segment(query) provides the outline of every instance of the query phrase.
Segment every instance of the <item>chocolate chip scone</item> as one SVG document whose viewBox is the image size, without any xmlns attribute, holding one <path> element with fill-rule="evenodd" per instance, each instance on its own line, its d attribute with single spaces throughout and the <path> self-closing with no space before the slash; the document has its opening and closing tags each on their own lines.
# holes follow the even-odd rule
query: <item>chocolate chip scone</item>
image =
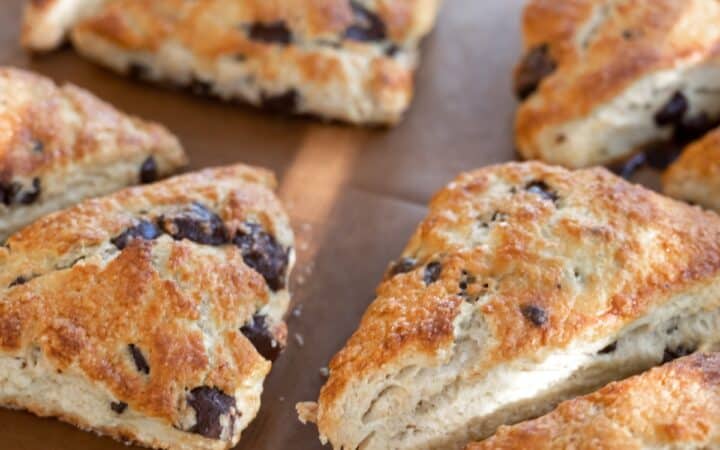
<svg viewBox="0 0 720 450">
<path fill-rule="evenodd" d="M 195 92 L 248 103 L 277 111 L 313 115 L 360 124 L 391 124 L 398 121 L 410 103 L 420 40 L 432 29 L 441 0 L 241 0 L 158 0 L 151 2 L 140 0 L 104 0 L 98 8 L 95 0 L 88 0 L 88 7 L 94 11 L 83 16 L 70 26 L 73 45 L 84 55 L 120 72 L 189 87 Z M 77 0 L 63 0 L 59 3 L 78 4 Z M 30 10 L 45 8 L 31 3 Z M 28 19 L 43 14 L 28 13 Z M 25 39 L 27 44 L 34 48 L 31 39 Z M 32 24 L 26 24 L 26 29 L 36 29 Z"/>
<path fill-rule="evenodd" d="M 709 208 L 720 212 L 720 129 L 716 129 L 698 141 L 687 147 L 678 159 L 668 169 L 663 175 L 662 181 L 663 185 L 663 190 L 667 195 Z"/>
<path fill-rule="evenodd" d="M 330 376 L 316 404 L 299 404 L 300 417 L 317 422 L 322 440 L 331 442 L 335 449 L 453 449 L 492 434 L 498 426 L 538 416 L 562 401 L 698 349 L 714 348 L 720 337 L 720 216 L 658 195 L 625 181 L 600 168 L 573 172 L 539 163 L 512 163 L 463 174 L 433 198 L 428 216 L 421 224 L 398 262 L 392 265 L 356 332 L 330 363 Z"/>
<path fill-rule="evenodd" d="M 71 84 L 57 86 L 47 78 L 14 68 L 0 67 L 0 183 L 0 243 L 12 232 L 46 214 L 69 206 L 89 197 L 103 195 L 133 184 L 150 182 L 171 174 L 186 164 L 186 157 L 177 139 L 162 126 L 123 114 L 86 91 Z"/>
<path fill-rule="evenodd" d="M 593 450 L 632 449 L 653 449 L 666 448 L 692 450 L 720 448 L 720 354 L 714 353 L 688 356 L 627 380 L 611 384 L 593 394 L 563 403 L 551 413 L 536 420 L 526 422 L 510 427 L 501 427 L 495 436 L 483 442 L 469 445 L 466 450 L 557 449 Z"/>
<path fill-rule="evenodd" d="M 524 13 L 523 27 L 525 54 L 515 73 L 515 91 L 523 101 L 516 116 L 516 144 L 523 157 L 574 167 L 583 167 L 617 162 L 650 145 L 671 139 L 686 141 L 708 130 L 720 117 L 720 55 L 717 50 L 720 46 L 720 4 L 712 0 L 565 0 L 530 0 Z"/>
<path fill-rule="evenodd" d="M 293 263 L 293 237 L 286 215 L 272 190 L 275 180 L 270 172 L 240 165 L 188 174 L 147 186 L 135 187 L 46 216 L 10 237 L 0 256 L 0 405 L 25 409 L 42 416 L 55 416 L 84 429 L 147 446 L 168 449 L 224 449 L 232 447 L 259 408 L 263 381 L 285 341 L 286 328 L 282 318 L 289 304 L 288 275 Z"/>
</svg>

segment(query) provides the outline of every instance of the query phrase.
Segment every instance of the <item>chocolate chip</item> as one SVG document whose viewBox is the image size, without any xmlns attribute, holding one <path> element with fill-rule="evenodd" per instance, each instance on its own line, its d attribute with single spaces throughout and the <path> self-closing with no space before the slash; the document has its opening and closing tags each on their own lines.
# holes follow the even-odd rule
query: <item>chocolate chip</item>
<svg viewBox="0 0 720 450">
<path fill-rule="evenodd" d="M 634 174 L 646 164 L 646 156 L 644 152 L 633 156 L 621 165 L 613 167 L 613 172 L 622 177 L 626 179 L 630 179 Z"/>
<path fill-rule="evenodd" d="M 654 146 L 645 152 L 645 161 L 648 166 L 661 170 L 666 168 L 680 156 L 682 149 L 678 146 L 673 145 L 670 143 L 665 143 L 667 144 Z"/>
<path fill-rule="evenodd" d="M 395 44 L 390 44 L 385 50 L 386 57 L 387 56 L 391 58 L 395 57 L 400 50 L 400 48 Z"/>
<path fill-rule="evenodd" d="M 128 65 L 127 69 L 127 73 L 130 78 L 139 80 L 146 79 L 150 77 L 150 69 L 146 66 L 140 63 L 133 62 Z"/>
<path fill-rule="evenodd" d="M 442 270 L 442 266 L 440 262 L 434 261 L 428 264 L 425 268 L 423 276 L 424 284 L 429 285 L 435 283 L 439 278 L 441 274 Z"/>
<path fill-rule="evenodd" d="M 390 277 L 403 273 L 409 272 L 415 269 L 416 261 L 415 259 L 407 257 L 403 257 L 397 261 L 392 264 L 390 268 L 388 273 Z"/>
<path fill-rule="evenodd" d="M 720 121 L 716 119 L 711 119 L 706 112 L 702 112 L 691 117 L 687 117 L 676 127 L 674 137 L 676 141 L 682 144 L 698 139 L 714 128 L 720 125 Z"/>
<path fill-rule="evenodd" d="M 17 278 L 10 283 L 9 288 L 11 288 L 17 286 L 22 285 L 28 282 L 31 278 L 23 276 L 18 276 Z"/>
<path fill-rule="evenodd" d="M 161 234 L 160 229 L 154 224 L 145 220 L 141 220 L 140 222 L 124 231 L 124 232 L 116 237 L 111 239 L 111 243 L 116 246 L 119 250 L 123 250 L 133 239 L 152 240 L 158 238 Z"/>
<path fill-rule="evenodd" d="M 682 344 L 674 348 L 666 347 L 664 350 L 663 358 L 662 362 L 665 363 L 681 357 L 689 355 L 696 351 L 696 346 L 682 345 Z"/>
<path fill-rule="evenodd" d="M 260 355 L 270 361 L 275 361 L 283 349 L 279 342 L 275 338 L 275 336 L 271 333 L 267 327 L 265 316 L 257 314 L 253 316 L 252 321 L 242 327 L 240 330 L 254 346 Z"/>
<path fill-rule="evenodd" d="M 531 305 L 525 305 L 521 307 L 521 311 L 524 317 L 531 322 L 536 326 L 540 327 L 546 324 L 548 320 L 548 315 L 546 311 L 542 308 L 535 305 L 529 304 Z"/>
<path fill-rule="evenodd" d="M 556 203 L 559 198 L 557 194 L 542 180 L 537 180 L 529 183 L 525 186 L 525 190 L 531 193 L 538 195 L 542 198 Z"/>
<path fill-rule="evenodd" d="M 248 32 L 248 37 L 252 40 L 268 43 L 286 45 L 290 44 L 292 38 L 292 34 L 283 20 L 271 23 L 255 23 L 250 26 Z"/>
<path fill-rule="evenodd" d="M 299 95 L 295 89 L 291 89 L 284 93 L 275 95 L 262 93 L 261 100 L 261 108 L 265 109 L 271 112 L 278 113 L 293 113 L 297 111 L 297 108 Z"/>
<path fill-rule="evenodd" d="M 275 238 L 263 230 L 260 225 L 252 223 L 244 223 L 242 229 L 238 230 L 233 242 L 240 250 L 245 263 L 263 276 L 271 290 L 276 291 L 284 288 L 286 284 L 286 273 L 289 262 L 289 252 L 280 245 Z"/>
<path fill-rule="evenodd" d="M 672 97 L 667 101 L 655 115 L 654 118 L 656 125 L 661 127 L 663 126 L 670 125 L 681 124 L 684 116 L 688 109 L 689 105 L 686 98 L 682 92 L 679 91 L 674 93 Z"/>
<path fill-rule="evenodd" d="M 609 354 L 615 352 L 617 348 L 617 341 L 615 341 L 605 347 L 599 351 L 598 350 L 598 354 Z"/>
<path fill-rule="evenodd" d="M 189 86 L 190 91 L 194 94 L 200 96 L 204 96 L 206 97 L 212 95 L 212 85 L 208 82 L 195 78 L 194 77 Z"/>
<path fill-rule="evenodd" d="M 32 190 L 27 191 L 23 191 L 21 187 L 15 188 L 15 192 L 14 197 L 12 200 L 16 203 L 24 205 L 29 205 L 35 202 L 39 197 L 42 191 L 41 186 L 40 179 L 36 177 L 32 181 Z"/>
<path fill-rule="evenodd" d="M 520 100 L 524 100 L 535 92 L 542 81 L 556 70 L 557 66 L 550 54 L 549 47 L 546 43 L 533 48 L 528 51 L 519 65 L 516 71 L 515 80 L 515 93 Z"/>
<path fill-rule="evenodd" d="M 169 234 L 176 240 L 187 239 L 194 242 L 205 245 L 222 245 L 228 242 L 227 232 L 224 224 L 221 218 L 201 204 L 195 203 L 172 215 L 163 216 L 159 219 L 159 223 L 162 230 Z"/>
<path fill-rule="evenodd" d="M 386 27 L 384 23 L 377 14 L 373 13 L 357 2 L 352 1 L 351 5 L 354 16 L 354 23 L 345 30 L 345 38 L 350 40 L 370 42 L 371 41 L 380 41 L 385 39 L 387 34 Z"/>
<path fill-rule="evenodd" d="M 0 200 L 4 205 L 9 206 L 13 203 L 13 199 L 19 187 L 18 183 L 6 183 L 0 182 Z"/>
<path fill-rule="evenodd" d="M 127 408 L 128 404 L 124 402 L 111 402 L 111 409 L 118 414 L 122 414 Z"/>
<path fill-rule="evenodd" d="M 159 177 L 157 164 L 154 156 L 150 156 L 144 160 L 140 167 L 139 176 L 140 182 L 144 184 L 151 183 L 157 181 Z"/>
<path fill-rule="evenodd" d="M 43 153 L 44 151 L 44 144 L 42 141 L 38 140 L 34 140 L 32 146 L 32 151 L 35 153 Z"/>
<path fill-rule="evenodd" d="M 193 432 L 212 439 L 220 439 L 223 429 L 221 422 L 221 416 L 228 414 L 232 415 L 236 404 L 235 398 L 228 395 L 216 388 L 204 386 L 193 389 L 187 394 L 187 403 L 196 411 L 196 423 L 189 431 Z"/>
<path fill-rule="evenodd" d="M 150 368 L 142 352 L 137 346 L 133 344 L 129 344 L 128 347 L 135 364 L 138 371 L 149 375 Z"/>
</svg>

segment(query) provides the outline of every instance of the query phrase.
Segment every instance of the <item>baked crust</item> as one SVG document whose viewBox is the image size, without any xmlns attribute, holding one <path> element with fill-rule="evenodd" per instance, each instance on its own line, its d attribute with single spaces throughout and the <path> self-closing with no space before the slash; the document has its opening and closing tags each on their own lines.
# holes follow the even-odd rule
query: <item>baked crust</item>
<svg viewBox="0 0 720 450">
<path fill-rule="evenodd" d="M 145 187 L 133 187 L 104 198 L 89 200 L 73 208 L 49 215 L 13 235 L 0 250 L 0 367 L 0 404 L 58 417 L 80 427 L 152 447 L 180 449 L 222 449 L 232 447 L 259 408 L 262 382 L 285 340 L 286 330 L 282 317 L 288 306 L 287 278 L 293 262 L 293 239 L 286 215 L 272 191 L 275 182 L 271 172 L 240 165 L 187 174 Z"/>
<path fill-rule="evenodd" d="M 636 373 L 684 351 L 651 347 L 678 328 L 667 320 L 676 315 L 714 320 L 719 302 L 709 289 L 717 286 L 720 263 L 720 219 L 713 214 L 670 200 L 599 169 L 572 172 L 538 163 L 510 163 L 463 174 L 433 198 L 428 216 L 419 226 L 398 263 L 392 266 L 353 336 L 330 363 L 330 377 L 320 393 L 318 405 L 300 404 L 301 419 L 316 421 L 322 438 L 337 448 L 457 448 L 468 443 L 467 437 L 491 434 L 495 429 L 476 419 L 489 413 L 473 411 L 506 394 L 514 400 L 498 400 L 497 411 L 546 394 L 543 377 L 556 370 L 559 378 L 547 379 L 547 389 L 577 381 L 588 384 L 569 387 L 554 399 L 588 392 L 589 388 Z M 681 332 L 702 328 L 701 334 L 688 333 L 684 340 L 711 344 L 720 337 L 716 325 L 688 325 Z M 554 400 L 538 400 L 498 420 L 507 421 L 544 412 Z M 513 392 L 533 388 L 525 397 L 513 397 Z M 658 337 L 636 336 L 657 329 Z M 684 312 L 696 307 L 706 312 Z M 680 306 L 688 297 L 694 303 Z"/>
<path fill-rule="evenodd" d="M 177 139 L 162 126 L 123 114 L 86 91 L 71 84 L 58 86 L 46 78 L 23 70 L 0 67 L 0 92 L 4 93 L 0 108 L 0 240 L 4 240 L 10 233 L 45 214 L 68 206 L 89 197 L 103 195 L 132 184 L 151 181 L 171 174 L 187 164 L 187 159 Z"/>
<path fill-rule="evenodd" d="M 99 9 L 73 25 L 72 38 L 75 47 L 86 56 L 123 73 L 132 73 L 148 79 L 190 86 L 195 91 L 285 112 L 309 114 L 356 123 L 396 123 L 410 103 L 413 87 L 413 77 L 420 39 L 429 32 L 434 23 L 441 0 L 368 0 L 364 1 L 332 0 L 237 1 L 227 0 L 161 0 L 147 3 L 139 0 L 105 0 Z"/>
<path fill-rule="evenodd" d="M 668 169 L 663 175 L 662 181 L 664 193 L 670 196 L 697 204 L 720 212 L 720 129 L 715 129 L 700 140 L 687 147 L 678 159 Z"/>
<path fill-rule="evenodd" d="M 652 449 L 657 448 L 706 449 L 720 446 L 720 427 L 717 419 L 720 414 L 720 355 L 714 353 L 691 355 L 621 382 L 613 383 L 590 395 L 565 402 L 551 413 L 538 419 L 499 429 L 495 436 L 482 442 L 468 445 L 467 450 L 502 449 L 618 449 Z"/>
<path fill-rule="evenodd" d="M 704 0 L 663 0 L 652 2 L 641 0 L 574 0 L 559 2 L 552 0 L 531 0 L 525 10 L 523 21 L 525 58 L 515 71 L 518 92 L 528 97 L 520 106 L 516 120 L 516 143 L 523 157 L 573 167 L 581 167 L 612 163 L 626 158 L 645 146 L 670 139 L 673 134 L 681 134 L 704 120 L 706 127 L 720 116 L 720 103 L 712 92 L 716 87 L 720 33 L 715 25 L 720 19 L 720 7 L 716 2 Z M 683 94 L 685 103 L 677 116 L 657 117 L 677 93 Z"/>
</svg>

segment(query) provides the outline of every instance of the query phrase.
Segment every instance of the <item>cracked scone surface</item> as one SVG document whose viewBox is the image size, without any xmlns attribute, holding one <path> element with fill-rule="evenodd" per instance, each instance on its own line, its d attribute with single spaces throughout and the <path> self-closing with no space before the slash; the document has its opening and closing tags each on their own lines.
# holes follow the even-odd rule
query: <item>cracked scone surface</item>
<svg viewBox="0 0 720 450">
<path fill-rule="evenodd" d="M 516 144 L 522 156 L 568 167 L 584 167 L 618 162 L 647 146 L 672 139 L 686 141 L 708 130 L 720 118 L 720 98 L 716 94 L 720 84 L 720 61 L 717 50 L 720 43 L 720 31 L 716 25 L 720 19 L 720 4 L 713 0 L 573 0 L 560 2 L 553 0 L 530 0 L 524 13 L 523 30 L 525 53 L 515 72 L 516 93 L 523 100 L 516 117 Z"/>
<path fill-rule="evenodd" d="M 177 139 L 161 125 L 126 115 L 82 89 L 70 84 L 59 86 L 43 76 L 14 68 L 0 67 L 0 92 L 2 96 L 0 104 L 0 242 L 21 227 L 46 214 L 69 206 L 90 197 L 104 195 L 130 185 L 150 182 L 176 172 L 187 163 L 187 157 Z"/>
<path fill-rule="evenodd" d="M 705 137 L 687 147 L 680 156 L 668 169 L 663 175 L 662 182 L 664 192 L 668 195 L 720 212 L 720 128 L 708 133 Z"/>
<path fill-rule="evenodd" d="M 56 416 L 81 428 L 151 447 L 174 449 L 227 449 L 234 445 L 259 408 L 263 381 L 285 341 L 286 329 L 282 317 L 289 303 L 287 280 L 293 261 L 293 236 L 286 216 L 273 192 L 274 176 L 263 170 L 240 165 L 188 174 L 147 186 L 131 188 L 49 215 L 13 235 L 0 252 L 0 405 L 25 409 L 42 416 Z"/>
<path fill-rule="evenodd" d="M 104 0 L 98 8 L 89 0 L 87 7 L 93 10 L 70 25 L 72 42 L 82 54 L 120 72 L 133 74 L 142 78 L 190 87 L 195 92 L 245 102 L 271 110 L 311 115 L 361 124 L 392 124 L 399 120 L 411 101 L 413 89 L 413 73 L 417 63 L 420 40 L 432 29 L 441 0 L 243 0 L 158 0 L 151 2 L 139 0 Z"/>
<path fill-rule="evenodd" d="M 555 449 L 646 449 L 669 448 L 687 450 L 717 448 L 720 444 L 720 354 L 712 353 L 689 356 L 621 382 L 613 383 L 590 395 L 565 402 L 547 416 L 510 427 L 501 427 L 497 434 L 486 441 L 469 445 L 466 450 Z"/>
<path fill-rule="evenodd" d="M 421 223 L 400 259 L 392 265 L 357 330 L 329 365 L 330 375 L 316 403 L 297 405 L 302 420 L 316 421 L 322 438 L 338 449 L 453 449 L 492 434 L 498 426 L 539 416 L 563 400 L 592 391 L 601 386 L 698 349 L 713 349 L 720 339 L 720 300 L 715 293 L 720 286 L 720 217 L 664 197 L 623 180 L 602 169 L 571 171 L 538 163 L 510 163 L 463 174 L 433 198 L 427 218 Z"/>
</svg>

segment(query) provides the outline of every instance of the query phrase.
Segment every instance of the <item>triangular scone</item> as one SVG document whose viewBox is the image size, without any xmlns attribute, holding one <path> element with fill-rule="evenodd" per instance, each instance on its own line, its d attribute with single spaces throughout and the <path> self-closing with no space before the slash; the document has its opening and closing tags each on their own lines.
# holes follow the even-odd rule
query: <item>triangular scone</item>
<svg viewBox="0 0 720 450">
<path fill-rule="evenodd" d="M 275 181 L 269 172 L 240 165 L 188 174 L 147 186 L 131 188 L 49 215 L 13 235 L 0 250 L 0 405 L 25 409 L 42 416 L 54 416 L 88 430 L 151 447 L 179 449 L 227 449 L 234 445 L 259 408 L 263 381 L 285 340 L 286 330 L 282 317 L 289 303 L 287 280 L 293 261 L 293 237 L 287 218 L 272 190 Z"/>
<path fill-rule="evenodd" d="M 678 160 L 673 163 L 663 175 L 662 182 L 664 191 L 667 195 L 694 203 L 720 212 L 720 128 L 709 133 L 704 137 L 686 148 Z"/>
<path fill-rule="evenodd" d="M 199 0 L 105 0 L 98 10 L 72 25 L 72 42 L 81 53 L 115 70 L 153 80 L 188 86 L 194 91 L 284 112 L 307 114 L 356 123 L 396 123 L 411 102 L 413 87 L 413 73 L 417 62 L 419 41 L 433 26 L 441 0 Z"/>
<path fill-rule="evenodd" d="M 582 167 L 616 162 L 647 146 L 676 137 L 682 140 L 707 130 L 720 117 L 720 52 L 720 3 L 714 0 L 531 0 L 525 11 L 523 24 L 525 55 L 515 72 L 516 92 L 524 101 L 516 116 L 516 144 L 523 157 L 573 167 Z"/>
<path fill-rule="evenodd" d="M 466 450 L 562 450 L 670 449 L 698 450 L 720 448 L 720 354 L 714 353 L 688 356 L 649 371 L 621 382 L 613 383 L 590 395 L 565 402 L 548 415 L 510 427 L 501 427 L 495 436 L 483 442 L 469 445 Z"/>
<path fill-rule="evenodd" d="M 45 77 L 17 69 L 0 67 L 0 242 L 17 229 L 50 212 L 64 208 L 87 198 L 107 194 L 129 185 L 154 181 L 175 172 L 188 161 L 177 139 L 162 126 L 123 114 L 86 91 L 70 84 L 58 86 Z"/>
<path fill-rule="evenodd" d="M 422 222 L 399 261 L 392 266 L 355 334 L 330 363 L 330 376 L 316 404 L 299 404 L 300 417 L 317 422 L 322 439 L 331 442 L 335 449 L 453 449 L 493 433 L 498 426 L 538 416 L 562 401 L 694 350 L 712 347 L 720 340 L 720 217 L 633 185 L 600 168 L 573 172 L 536 163 L 510 163 L 463 174 L 433 198 L 428 217 Z"/>
</svg>

